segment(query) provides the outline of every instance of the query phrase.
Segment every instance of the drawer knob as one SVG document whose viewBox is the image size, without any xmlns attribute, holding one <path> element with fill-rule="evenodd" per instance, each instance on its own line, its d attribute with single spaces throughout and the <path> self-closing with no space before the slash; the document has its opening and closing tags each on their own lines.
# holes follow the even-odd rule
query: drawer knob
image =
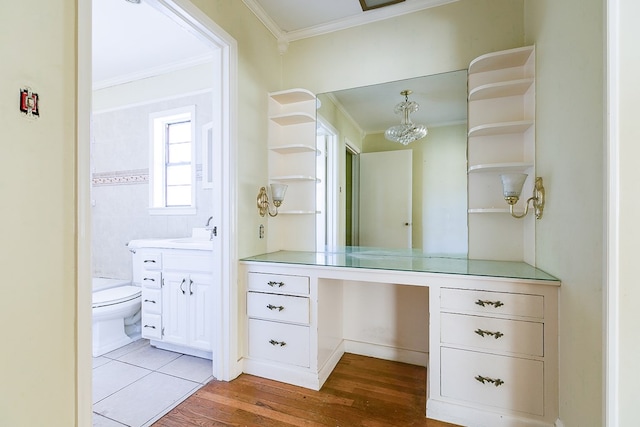
<svg viewBox="0 0 640 427">
<path fill-rule="evenodd" d="M 496 301 L 482 300 L 478 299 L 475 303 L 477 305 L 484 307 L 488 305 L 491 305 L 497 308 L 504 305 L 505 304 L 500 301 Z"/>
<path fill-rule="evenodd" d="M 285 285 L 284 284 L 283 282 L 270 281 L 266 284 L 271 287 L 275 287 L 277 286 L 279 288 Z"/>
<path fill-rule="evenodd" d="M 282 341 L 278 341 L 271 339 L 269 342 L 271 345 L 276 346 L 284 347 L 286 344 L 286 342 Z"/>
<path fill-rule="evenodd" d="M 473 331 L 477 334 L 483 337 L 488 336 L 492 336 L 496 339 L 498 339 L 505 335 L 499 331 L 493 332 L 480 329 L 476 329 L 478 330 Z"/>
<path fill-rule="evenodd" d="M 498 387 L 504 384 L 504 383 L 505 382 L 500 379 L 493 379 L 489 377 L 484 377 L 480 375 L 479 375 L 475 377 L 475 379 L 483 384 L 490 383 L 488 384 L 493 384 L 497 387 Z"/>
<path fill-rule="evenodd" d="M 267 308 L 271 310 L 276 310 L 280 311 L 284 310 L 284 306 L 275 306 L 271 304 L 267 305 Z"/>
<path fill-rule="evenodd" d="M 156 301 L 154 300 L 145 299 L 144 301 L 145 303 L 148 302 L 155 304 L 156 304 Z"/>
</svg>

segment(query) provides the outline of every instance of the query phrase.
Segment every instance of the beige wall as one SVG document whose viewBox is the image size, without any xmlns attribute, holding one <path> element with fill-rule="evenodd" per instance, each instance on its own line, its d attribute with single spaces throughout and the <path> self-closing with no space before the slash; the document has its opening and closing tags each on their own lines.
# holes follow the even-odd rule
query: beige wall
<svg viewBox="0 0 640 427">
<path fill-rule="evenodd" d="M 603 110 L 603 0 L 527 0 L 525 10 L 527 43 L 536 43 L 536 86 L 537 104 L 536 121 L 537 173 L 544 178 L 547 195 L 544 217 L 536 224 L 536 258 L 538 267 L 561 279 L 559 314 L 560 330 L 560 416 L 566 426 L 600 426 L 602 417 L 602 393 L 603 345 L 602 340 L 604 171 Z"/>
<path fill-rule="evenodd" d="M 76 71 L 75 31 L 76 27 L 76 0 L 52 0 L 44 2 L 3 2 L 0 18 L 0 56 L 2 63 L 0 70 L 0 116 L 2 120 L 2 141 L 0 145 L 0 176 L 2 239 L 1 252 L 4 296 L 0 299 L 0 322 L 5 325 L 0 360 L 0 426 L 74 426 L 76 417 L 75 395 L 76 355 L 75 326 L 76 300 L 75 223 Z M 18 111 L 19 89 L 28 84 L 41 98 L 41 116 L 37 119 L 28 119 Z"/>
<path fill-rule="evenodd" d="M 619 178 L 620 182 L 619 251 L 620 255 L 619 276 L 619 313 L 612 313 L 613 317 L 618 315 L 620 343 L 620 357 L 610 362 L 617 363 L 620 374 L 619 395 L 618 399 L 620 426 L 637 425 L 640 418 L 640 407 L 638 403 L 638 385 L 640 381 L 640 367 L 638 363 L 640 352 L 640 340 L 638 330 L 640 323 L 640 287 L 638 283 L 638 243 L 640 239 L 640 223 L 637 218 L 640 207 L 640 196 L 638 186 L 638 160 L 640 156 L 640 130 L 638 123 L 640 88 L 638 77 L 640 73 L 640 58 L 638 54 L 638 40 L 640 40 L 640 28 L 637 23 L 640 18 L 640 3 L 636 0 L 619 0 L 620 16 L 619 35 L 621 41 L 618 46 L 620 51 L 619 80 L 620 87 L 619 112 Z M 612 174 L 618 172 L 613 169 Z"/>
<path fill-rule="evenodd" d="M 303 87 L 318 93 L 457 70 L 466 69 L 471 60 L 484 53 L 522 46 L 524 38 L 523 19 L 523 0 L 461 0 L 453 3 L 419 12 L 291 43 L 288 51 L 283 57 L 283 81 L 285 87 Z"/>
</svg>

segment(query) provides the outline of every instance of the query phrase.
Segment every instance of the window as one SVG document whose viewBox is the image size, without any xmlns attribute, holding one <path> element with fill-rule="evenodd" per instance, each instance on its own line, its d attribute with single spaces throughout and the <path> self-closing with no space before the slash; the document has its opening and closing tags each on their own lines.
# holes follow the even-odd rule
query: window
<svg viewBox="0 0 640 427">
<path fill-rule="evenodd" d="M 151 151 L 150 170 L 150 203 L 151 213 L 164 214 L 195 214 L 195 179 L 196 173 L 195 142 L 195 105 L 183 108 L 155 113 L 150 115 Z"/>
</svg>

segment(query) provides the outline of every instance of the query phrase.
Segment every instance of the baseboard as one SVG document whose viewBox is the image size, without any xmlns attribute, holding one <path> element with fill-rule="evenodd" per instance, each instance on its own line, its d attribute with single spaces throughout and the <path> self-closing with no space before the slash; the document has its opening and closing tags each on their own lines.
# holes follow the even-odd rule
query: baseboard
<svg viewBox="0 0 640 427">
<path fill-rule="evenodd" d="M 498 412 L 492 412 L 487 410 L 436 399 L 428 399 L 427 404 L 427 417 L 432 419 L 460 425 L 469 425 L 469 420 L 473 420 L 473 427 L 554 427 L 553 421 L 546 421 L 539 419 L 527 418 L 513 414 Z M 556 420 L 555 427 L 559 427 Z"/>
<path fill-rule="evenodd" d="M 426 367 L 428 363 L 428 353 L 396 348 L 382 345 L 348 340 L 343 340 L 344 352 L 373 357 L 381 359 L 395 361 L 420 366 Z"/>
<path fill-rule="evenodd" d="M 210 360 L 213 360 L 212 353 L 205 351 L 182 346 L 158 341 L 151 340 L 149 345 L 162 349 L 166 350 L 185 354 Z"/>
<path fill-rule="evenodd" d="M 320 390 L 320 384 L 319 375 L 310 371 L 302 367 L 288 366 L 280 363 L 263 360 L 259 360 L 248 358 L 243 358 L 243 372 L 247 374 L 253 375 L 302 387 L 314 390 Z"/>
</svg>

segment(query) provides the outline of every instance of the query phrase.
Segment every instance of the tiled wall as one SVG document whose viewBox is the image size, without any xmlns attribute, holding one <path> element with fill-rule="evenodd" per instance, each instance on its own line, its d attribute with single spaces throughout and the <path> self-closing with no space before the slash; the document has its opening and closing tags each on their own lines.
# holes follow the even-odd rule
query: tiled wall
<svg viewBox="0 0 640 427">
<path fill-rule="evenodd" d="M 92 207 L 93 224 L 92 247 L 94 276 L 131 279 L 131 255 L 125 244 L 133 239 L 146 238 L 181 237 L 190 235 L 192 227 L 203 227 L 211 213 L 212 201 L 211 190 L 203 190 L 201 177 L 202 161 L 201 126 L 211 121 L 212 107 L 211 92 L 94 114 L 92 124 L 91 158 L 92 164 Z M 152 215 L 148 214 L 149 198 L 149 113 L 196 104 L 197 200 L 197 215 Z"/>
</svg>

